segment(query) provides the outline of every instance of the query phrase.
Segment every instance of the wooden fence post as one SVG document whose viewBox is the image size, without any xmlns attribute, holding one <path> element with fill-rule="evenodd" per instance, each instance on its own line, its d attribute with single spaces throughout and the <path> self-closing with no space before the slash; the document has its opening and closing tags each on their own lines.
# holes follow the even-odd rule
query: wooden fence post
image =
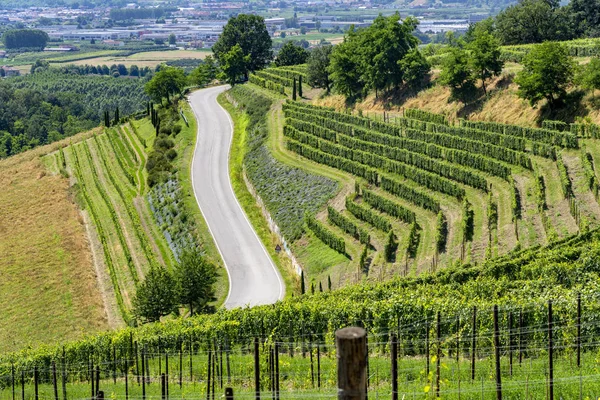
<svg viewBox="0 0 600 400">
<path fill-rule="evenodd" d="M 554 400 L 554 383 L 553 378 L 554 374 L 553 359 L 553 321 L 552 302 L 550 299 L 548 302 L 548 347 L 549 367 L 548 386 L 549 400 Z"/>
<path fill-rule="evenodd" d="M 393 332 L 390 337 L 391 343 L 391 369 L 392 391 L 392 400 L 398 400 L 398 373 L 397 368 L 398 364 L 397 353 L 397 340 L 396 336 Z"/>
<path fill-rule="evenodd" d="M 35 400 L 39 400 L 38 383 L 38 367 L 36 366 L 34 366 L 34 382 L 35 396 Z"/>
<path fill-rule="evenodd" d="M 232 388 L 226 388 L 225 391 L 225 400 L 234 400 L 234 393 Z"/>
<path fill-rule="evenodd" d="M 260 369 L 259 346 L 259 342 L 257 337 L 255 337 L 254 340 L 254 362 L 255 384 L 255 396 L 256 400 L 260 400 Z"/>
<path fill-rule="evenodd" d="M 473 307 L 472 328 L 472 338 L 471 361 L 471 377 L 473 381 L 475 379 L 475 375 L 476 347 L 476 328 L 477 310 L 476 306 Z"/>
<path fill-rule="evenodd" d="M 366 374 L 367 358 L 366 332 L 363 328 L 351 327 L 338 330 L 336 334 L 337 357 L 338 371 L 338 400 L 364 400 L 366 397 L 366 384 L 367 378 Z"/>
<path fill-rule="evenodd" d="M 56 363 L 53 359 L 52 364 L 52 374 L 53 382 L 54 398 L 55 400 L 59 400 L 58 393 L 58 386 L 56 368 Z"/>
<path fill-rule="evenodd" d="M 441 349 L 441 315 L 439 310 L 437 313 L 436 346 L 437 346 L 436 365 L 436 397 L 440 398 L 441 364 L 441 358 L 442 354 Z"/>
<path fill-rule="evenodd" d="M 577 336 L 576 340 L 577 356 L 577 367 L 579 368 L 581 365 L 581 360 L 580 356 L 581 348 L 581 294 L 579 293 L 577 297 Z"/>
<path fill-rule="evenodd" d="M 496 400 L 502 400 L 501 374 L 500 361 L 500 349 L 499 334 L 498 311 L 498 306 L 494 304 L 493 312 L 494 334 L 493 338 L 494 342 L 495 360 L 496 389 Z"/>
</svg>

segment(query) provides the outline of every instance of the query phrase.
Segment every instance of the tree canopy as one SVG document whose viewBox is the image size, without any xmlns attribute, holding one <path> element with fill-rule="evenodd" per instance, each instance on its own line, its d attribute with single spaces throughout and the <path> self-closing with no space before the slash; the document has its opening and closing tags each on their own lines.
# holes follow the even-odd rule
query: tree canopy
<svg viewBox="0 0 600 400">
<path fill-rule="evenodd" d="M 519 86 L 518 92 L 519 96 L 529 101 L 532 106 L 545 98 L 548 102 L 549 106 L 553 108 L 563 99 L 566 94 L 566 90 L 573 80 L 575 65 L 566 46 L 562 44 L 554 42 L 546 42 L 535 46 L 525 57 L 522 63 L 524 68 L 518 74 L 515 81 Z"/>
<path fill-rule="evenodd" d="M 187 78 L 183 69 L 175 67 L 166 66 L 162 66 L 159 72 L 157 72 L 151 80 L 146 84 L 145 89 L 146 93 L 155 101 L 161 103 L 163 98 L 167 98 L 169 101 L 171 95 L 181 93 L 187 82 Z"/>
<path fill-rule="evenodd" d="M 440 82 L 445 85 L 449 86 L 451 91 L 451 99 L 461 101 L 465 103 L 474 95 L 476 89 L 474 76 L 469 61 L 469 56 L 465 50 L 459 47 L 452 47 L 448 54 L 444 59 L 442 65 L 442 71 L 440 75 Z"/>
<path fill-rule="evenodd" d="M 135 296 L 133 300 L 134 312 L 137 317 L 148 322 L 153 322 L 158 321 L 162 317 L 173 313 L 177 310 L 178 302 L 176 281 L 171 274 L 165 268 L 153 266 L 147 274 L 144 281 L 138 285 Z"/>
<path fill-rule="evenodd" d="M 293 42 L 286 42 L 277 55 L 274 63 L 278 66 L 285 66 L 302 64 L 306 63 L 310 53 L 302 47 L 297 45 Z"/>
<path fill-rule="evenodd" d="M 30 29 L 16 29 L 7 31 L 2 35 L 2 39 L 7 49 L 30 48 L 36 48 L 42 50 L 46 45 L 49 39 L 48 35 L 45 31 Z"/>
<path fill-rule="evenodd" d="M 330 70 L 336 89 L 340 93 L 352 98 L 360 97 L 370 90 L 380 91 L 390 89 L 397 89 L 406 82 L 404 78 L 405 71 L 403 67 L 410 65 L 401 61 L 412 51 L 416 51 L 419 41 L 413 33 L 418 23 L 416 19 L 409 17 L 402 21 L 398 13 L 389 17 L 378 16 L 373 24 L 367 28 L 358 30 L 350 29 L 343 43 L 335 47 L 332 52 Z"/>
<path fill-rule="evenodd" d="M 474 73 L 481 81 L 485 93 L 487 93 L 486 86 L 486 81 L 495 76 L 499 76 L 502 71 L 504 64 L 501 58 L 501 53 L 499 41 L 490 32 L 484 24 L 474 29 L 472 41 L 467 45 L 470 52 L 470 59 L 472 68 Z"/>
<path fill-rule="evenodd" d="M 323 45 L 325 46 L 320 46 L 312 50 L 308 59 L 307 74 L 308 83 L 314 87 L 325 88 L 329 92 L 331 84 L 331 81 L 329 72 L 330 58 L 333 46 L 329 45 Z"/>
<path fill-rule="evenodd" d="M 191 316 L 195 313 L 213 311 L 209 304 L 215 300 L 215 291 L 213 286 L 217 279 L 217 270 L 215 265 L 207 261 L 198 249 L 184 251 L 181 255 L 179 263 L 173 272 L 179 288 L 179 302 L 189 307 Z"/>
<path fill-rule="evenodd" d="M 230 18 L 224 28 L 222 33 L 212 49 L 217 59 L 221 65 L 225 65 L 225 57 L 230 53 L 234 46 L 238 45 L 245 60 L 243 75 L 247 76 L 249 72 L 262 69 L 267 66 L 272 59 L 272 43 L 263 18 L 255 15 L 241 14 L 236 17 Z"/>
<path fill-rule="evenodd" d="M 221 68 L 224 79 L 233 86 L 246 74 L 250 56 L 244 56 L 242 49 L 239 45 L 235 45 L 231 50 L 222 57 L 222 64 Z"/>
</svg>

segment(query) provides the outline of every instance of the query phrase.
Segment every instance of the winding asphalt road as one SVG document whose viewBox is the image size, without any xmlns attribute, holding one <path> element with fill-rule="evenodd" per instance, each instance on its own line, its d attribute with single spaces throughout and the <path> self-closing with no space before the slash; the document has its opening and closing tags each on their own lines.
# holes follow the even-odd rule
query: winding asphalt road
<svg viewBox="0 0 600 400">
<path fill-rule="evenodd" d="M 195 114 L 198 124 L 197 141 L 192 164 L 192 181 L 196 199 L 227 269 L 230 283 L 229 293 L 224 305 L 227 308 L 271 304 L 283 298 L 285 289 L 280 274 L 244 213 L 234 194 L 229 175 L 229 155 L 233 134 L 233 124 L 229 115 L 217 101 L 217 96 L 229 87 L 221 86 L 197 91 L 190 95 L 189 102 Z"/>
</svg>

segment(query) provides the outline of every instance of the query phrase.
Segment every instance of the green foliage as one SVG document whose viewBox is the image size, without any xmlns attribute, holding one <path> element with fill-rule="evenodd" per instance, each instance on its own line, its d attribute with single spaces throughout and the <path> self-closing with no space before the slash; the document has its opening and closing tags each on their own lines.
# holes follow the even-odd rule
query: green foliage
<svg viewBox="0 0 600 400">
<path fill-rule="evenodd" d="M 413 48 L 405 56 L 405 57 L 398 62 L 398 67 L 403 73 L 403 78 L 406 87 L 410 90 L 416 91 L 422 88 L 425 84 L 425 79 L 429 74 L 431 70 L 431 64 L 424 56 L 418 48 Z"/>
<path fill-rule="evenodd" d="M 329 222 L 338 227 L 358 240 L 362 243 L 366 245 L 370 245 L 370 236 L 368 232 L 359 226 L 339 212 L 330 206 L 328 206 L 328 218 Z"/>
<path fill-rule="evenodd" d="M 2 39 L 6 48 L 8 49 L 33 48 L 37 49 L 39 51 L 43 50 L 49 40 L 49 36 L 45 31 L 30 29 L 15 29 L 5 31 L 2 35 Z"/>
<path fill-rule="evenodd" d="M 245 141 L 247 150 L 244 160 L 247 175 L 271 215 L 281 230 L 282 235 L 290 242 L 299 239 L 304 231 L 304 214 L 309 213 L 315 213 L 333 196 L 337 189 L 337 184 L 334 180 L 318 175 L 282 163 L 273 157 L 266 144 L 267 136 L 266 120 L 272 101 L 260 93 L 243 85 L 237 85 L 229 93 L 237 103 L 240 109 L 247 113 L 249 120 Z"/>
<path fill-rule="evenodd" d="M 404 117 L 410 119 L 414 119 L 426 122 L 431 122 L 437 124 L 445 125 L 449 125 L 447 118 L 444 115 L 430 112 L 418 109 L 408 108 L 404 110 Z"/>
<path fill-rule="evenodd" d="M 519 86 L 518 96 L 529 101 L 532 107 L 545 98 L 551 108 L 555 108 L 563 99 L 566 94 L 566 88 L 572 83 L 574 71 L 574 62 L 570 56 L 567 49 L 563 44 L 552 42 L 547 42 L 535 46 L 525 57 L 523 61 L 523 69 L 517 75 L 516 82 Z"/>
<path fill-rule="evenodd" d="M 144 321 L 151 322 L 159 321 L 161 317 L 168 315 L 177 311 L 177 284 L 171 273 L 164 268 L 153 266 L 148 272 L 143 282 L 137 286 L 136 293 L 133 302 L 135 315 Z"/>
<path fill-rule="evenodd" d="M 122 115 L 129 115 L 141 110 L 148 99 L 142 89 L 144 83 L 140 80 L 123 80 L 116 81 L 107 77 L 69 75 L 53 69 L 34 74 L 0 81 L 0 132 L 5 131 L 10 138 L 10 144 L 2 139 L 2 133 L 0 133 L 0 157 L 13 155 L 41 145 L 50 143 L 92 128 L 102 122 L 105 110 L 119 108 Z"/>
<path fill-rule="evenodd" d="M 380 211 L 397 218 L 407 223 L 413 223 L 416 219 L 414 212 L 398 204 L 367 189 L 363 188 L 362 191 L 362 195 L 363 201 L 372 207 Z"/>
<path fill-rule="evenodd" d="M 240 14 L 237 16 L 229 19 L 217 41 L 212 48 L 216 58 L 222 66 L 226 64 L 226 56 L 237 44 L 241 50 L 243 59 L 245 63 L 243 70 L 243 75 L 247 77 L 249 72 L 262 69 L 272 60 L 271 39 L 266 27 L 263 17 L 247 14 Z"/>
<path fill-rule="evenodd" d="M 392 262 L 395 260 L 396 252 L 398 245 L 395 239 L 395 235 L 393 231 L 391 230 L 390 230 L 387 237 L 387 241 L 385 245 L 384 246 L 384 256 L 387 262 Z"/>
<path fill-rule="evenodd" d="M 309 56 L 309 52 L 302 47 L 297 45 L 294 42 L 290 41 L 285 43 L 279 51 L 275 60 L 275 64 L 279 67 L 294 65 L 305 64 Z"/>
<path fill-rule="evenodd" d="M 409 234 L 407 240 L 408 244 L 407 249 L 407 256 L 411 258 L 415 258 L 416 256 L 420 240 L 420 228 L 416 222 L 414 222 L 410 225 Z"/>
<path fill-rule="evenodd" d="M 600 89 L 600 58 L 596 57 L 592 57 L 589 62 L 581 67 L 576 77 L 576 82 L 581 86 L 589 91 L 593 92 L 598 89 Z M 567 129 L 565 126 L 563 130 Z"/>
<path fill-rule="evenodd" d="M 548 209 L 546 198 L 546 187 L 544 177 L 539 174 L 536 179 L 536 189 L 537 205 L 538 211 L 542 214 L 544 214 L 544 211 Z"/>
<path fill-rule="evenodd" d="M 340 253 L 345 255 L 346 253 L 345 243 L 343 238 L 339 237 L 328 229 L 324 225 L 311 215 L 307 214 L 305 219 L 307 226 L 315 235 L 319 239 L 334 250 Z"/>
<path fill-rule="evenodd" d="M 238 43 L 227 52 L 220 56 L 221 69 L 226 81 L 233 86 L 247 73 L 247 66 L 250 62 L 250 56 L 245 54 Z"/>
<path fill-rule="evenodd" d="M 547 120 L 543 120 L 545 121 L 542 121 L 542 128 L 545 129 L 558 131 L 560 132 L 567 131 L 570 129 L 569 124 L 566 123 L 562 121 Z"/>
<path fill-rule="evenodd" d="M 383 216 L 366 207 L 362 206 L 358 204 L 348 197 L 345 201 L 346 208 L 352 215 L 358 219 L 368 223 L 374 227 L 384 232 L 391 231 L 392 227 L 389 221 Z"/>
<path fill-rule="evenodd" d="M 361 253 L 359 261 L 359 268 L 363 271 L 367 270 L 368 266 L 367 262 L 368 252 L 368 245 L 367 243 L 364 247 L 362 252 Z"/>
<path fill-rule="evenodd" d="M 216 283 L 218 275 L 216 266 L 208 261 L 199 249 L 193 248 L 184 250 L 180 256 L 180 261 L 175 267 L 174 272 L 174 276 L 179 292 L 178 300 L 180 304 L 189 306 L 190 314 L 213 311 L 213 307 L 208 304 L 216 300 L 214 285 Z"/>
<path fill-rule="evenodd" d="M 213 56 L 207 56 L 204 60 L 204 62 L 191 72 L 189 76 L 189 80 L 194 84 L 200 86 L 204 86 L 216 79 L 219 71 L 218 67 Z"/>
<path fill-rule="evenodd" d="M 444 214 L 440 211 L 437 216 L 436 225 L 436 235 L 435 239 L 437 252 L 441 253 L 445 251 L 446 247 L 448 232 L 448 225 L 447 220 Z"/>
<path fill-rule="evenodd" d="M 498 228 L 498 204 L 494 199 L 491 192 L 489 194 L 488 192 L 487 212 L 488 224 L 488 228 L 490 232 Z"/>
<path fill-rule="evenodd" d="M 546 41 L 563 40 L 571 39 L 575 34 L 571 20 L 572 16 L 566 8 L 558 8 L 557 5 L 545 0 L 522 0 L 517 4 L 509 7 L 503 11 L 496 17 L 495 24 L 496 29 L 495 34 L 504 45 L 532 43 L 541 43 Z"/>
<path fill-rule="evenodd" d="M 598 193 L 600 185 L 597 178 L 595 173 L 595 169 L 592 155 L 589 152 L 583 151 L 581 155 L 581 158 L 586 180 L 587 185 L 590 190 L 594 193 L 595 197 L 598 197 Z"/>
<path fill-rule="evenodd" d="M 331 81 L 329 69 L 330 63 L 330 59 L 333 48 L 331 45 L 326 45 L 317 47 L 310 52 L 310 55 L 307 61 L 307 83 L 313 87 L 324 88 L 329 93 L 332 82 Z"/>
<path fill-rule="evenodd" d="M 372 25 L 367 28 L 359 30 L 350 29 L 343 43 L 335 47 L 331 54 L 330 72 L 337 91 L 351 99 L 363 96 L 368 90 L 373 89 L 377 91 L 393 88 L 398 88 L 405 82 L 404 71 L 400 66 L 411 67 L 415 57 L 405 65 L 401 63 L 405 56 L 418 45 L 418 39 L 411 33 L 416 29 L 417 23 L 416 19 L 410 17 L 401 22 L 399 14 L 388 17 L 379 16 L 375 19 Z M 411 71 L 411 82 L 416 80 L 414 75 L 416 68 Z"/>
<path fill-rule="evenodd" d="M 442 62 L 442 70 L 439 78 L 441 83 L 449 87 L 451 91 L 451 95 L 450 99 L 460 101 L 466 104 L 474 95 L 476 90 L 474 76 L 470 66 L 470 59 L 469 55 L 465 50 L 456 47 L 452 47 Z"/>
<path fill-rule="evenodd" d="M 472 209 L 471 205 L 467 199 L 464 199 L 462 207 L 462 212 L 461 229 L 464 241 L 468 242 L 473 240 L 474 230 L 474 212 Z"/>
<path fill-rule="evenodd" d="M 503 70 L 504 63 L 501 59 L 500 43 L 492 34 L 489 30 L 484 28 L 484 25 L 475 26 L 473 33 L 473 40 L 467 45 L 470 52 L 470 61 L 474 74 L 481 80 L 484 91 L 487 95 L 486 81 L 495 76 L 499 76 Z"/>
<path fill-rule="evenodd" d="M 297 100 L 296 80 L 296 79 L 297 78 L 293 78 L 292 93 L 292 100 L 295 101 Z"/>
<path fill-rule="evenodd" d="M 170 102 L 170 96 L 181 93 L 187 82 L 187 78 L 182 68 L 163 66 L 146 85 L 145 88 L 146 93 L 155 101 L 160 104 L 165 97 Z"/>
<path fill-rule="evenodd" d="M 572 184 L 568 172 L 566 165 L 565 165 L 561 155 L 557 156 L 557 164 L 563 196 L 568 199 L 573 197 Z"/>
<path fill-rule="evenodd" d="M 511 206 L 513 217 L 513 222 L 521 218 L 521 207 L 522 209 L 521 195 L 517 187 L 516 183 L 513 178 L 511 186 Z"/>
</svg>

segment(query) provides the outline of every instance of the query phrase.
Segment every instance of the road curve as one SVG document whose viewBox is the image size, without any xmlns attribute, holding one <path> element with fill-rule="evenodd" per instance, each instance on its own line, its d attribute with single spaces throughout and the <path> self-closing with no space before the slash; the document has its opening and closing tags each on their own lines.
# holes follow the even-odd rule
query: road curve
<svg viewBox="0 0 600 400">
<path fill-rule="evenodd" d="M 230 284 L 228 296 L 224 304 L 225 308 L 271 304 L 283 298 L 285 290 L 280 274 L 246 216 L 234 194 L 229 175 L 229 153 L 233 136 L 233 124 L 229 115 L 217 101 L 217 96 L 229 87 L 221 86 L 196 91 L 188 97 L 197 121 L 197 141 L 191 168 L 192 183 L 196 199 L 227 269 Z"/>
</svg>

